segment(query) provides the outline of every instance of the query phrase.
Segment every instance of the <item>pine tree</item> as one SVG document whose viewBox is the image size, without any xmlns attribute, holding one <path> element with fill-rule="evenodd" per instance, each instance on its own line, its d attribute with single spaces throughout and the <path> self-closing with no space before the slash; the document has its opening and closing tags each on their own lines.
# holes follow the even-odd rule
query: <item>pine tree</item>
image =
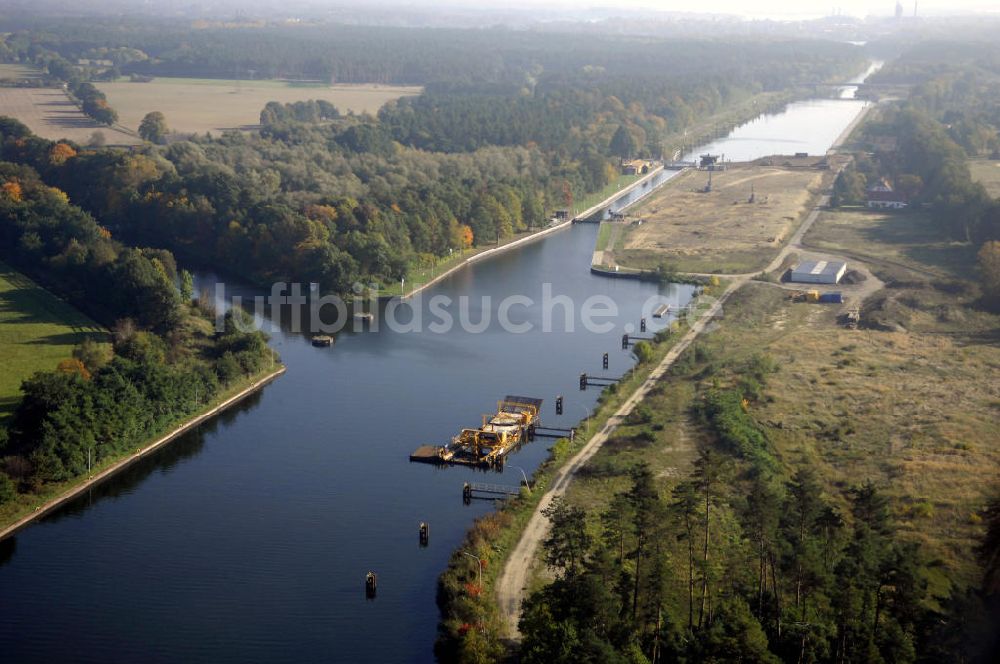
<svg viewBox="0 0 1000 664">
<path fill-rule="evenodd" d="M 612 138 L 609 145 L 609 149 L 611 153 L 623 160 L 631 158 L 636 148 L 634 139 L 624 124 L 617 129 Z"/>
<path fill-rule="evenodd" d="M 633 582 L 632 605 L 631 613 L 634 622 L 637 616 L 642 576 L 642 567 L 646 544 L 656 524 L 659 513 L 659 498 L 654 485 L 653 476 L 647 464 L 641 463 L 633 468 L 630 473 L 632 486 L 626 496 L 632 511 L 632 523 L 636 549 L 633 553 L 635 562 Z"/>
<path fill-rule="evenodd" d="M 685 539 L 687 543 L 688 565 L 687 564 L 688 629 L 693 629 L 694 594 L 695 579 L 694 575 L 695 557 L 695 533 L 699 500 L 696 487 L 691 483 L 685 482 L 678 485 L 673 492 L 673 500 L 671 507 L 675 516 L 682 526 L 683 531 L 678 534 L 678 539 Z"/>
<path fill-rule="evenodd" d="M 717 497 L 724 472 L 723 459 L 718 453 L 709 448 L 704 448 L 699 453 L 699 457 L 695 462 L 694 477 L 704 506 L 703 519 L 702 583 L 698 622 L 699 627 L 705 627 L 709 605 L 709 565 L 711 548 L 711 507 Z"/>
</svg>

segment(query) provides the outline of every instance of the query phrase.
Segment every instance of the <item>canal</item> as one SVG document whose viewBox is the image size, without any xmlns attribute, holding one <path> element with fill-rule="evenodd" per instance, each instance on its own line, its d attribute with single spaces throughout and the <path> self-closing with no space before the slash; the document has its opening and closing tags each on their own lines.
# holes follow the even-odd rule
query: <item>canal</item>
<svg viewBox="0 0 1000 664">
<path fill-rule="evenodd" d="M 711 154 L 723 156 L 725 160 L 736 162 L 749 161 L 775 154 L 790 155 L 802 152 L 812 155 L 823 155 L 858 114 L 869 102 L 854 98 L 857 87 L 848 85 L 836 91 L 836 98 L 820 98 L 791 103 L 779 112 L 764 114 L 736 128 L 727 136 L 691 151 L 682 158 L 687 161 L 694 161 L 702 154 Z M 860 83 L 882 66 L 883 62 L 873 62 L 865 72 L 851 79 L 849 83 Z"/>
<path fill-rule="evenodd" d="M 332 348 L 313 348 L 307 336 L 278 325 L 269 332 L 289 371 L 263 391 L 0 545 L 0 644 L 5 662 L 305 661 L 430 662 L 438 614 L 435 602 L 436 579 L 473 519 L 493 508 L 489 502 L 461 503 L 461 486 L 470 479 L 515 484 L 545 457 L 550 440 L 538 439 L 512 456 L 504 473 L 486 476 L 468 469 L 409 464 L 407 455 L 420 444 L 445 442 L 462 427 L 473 426 L 507 393 L 545 398 L 542 420 L 548 426 L 568 427 L 590 414 L 598 390 L 578 391 L 579 373 L 601 374 L 601 354 L 610 352 L 610 376 L 631 366 L 630 352 L 619 349 L 621 333 L 634 330 L 645 308 L 660 300 L 683 306 L 691 296 L 691 287 L 602 278 L 588 272 L 598 225 L 583 224 L 472 265 L 437 284 L 398 317 L 415 324 L 414 311 L 420 311 L 421 331 L 394 331 L 383 323 L 377 331 L 339 333 Z M 734 139 L 748 155 L 786 150 L 818 152 L 826 149 L 860 109 L 860 101 L 791 104 L 781 127 L 784 142 L 746 136 Z M 440 332 L 429 328 L 441 319 L 431 310 L 432 297 L 449 297 L 455 325 Z M 592 314 L 615 308 L 618 315 L 592 318 L 607 330 L 585 329 L 582 308 L 594 296 Z M 367 570 L 379 572 L 378 598 L 367 602 L 363 585 Z M 418 546 L 418 522 L 430 523 L 430 545 Z M 502 311 L 523 332 L 512 333 L 498 320 Z M 565 396 L 565 416 L 554 416 L 554 397 Z M 257 294 L 229 282 L 228 293 Z M 527 300 L 502 304 L 509 295 L 524 295 Z M 651 334 L 662 323 L 649 317 Z M 727 148 L 727 158 L 737 159 L 735 148 Z"/>
</svg>

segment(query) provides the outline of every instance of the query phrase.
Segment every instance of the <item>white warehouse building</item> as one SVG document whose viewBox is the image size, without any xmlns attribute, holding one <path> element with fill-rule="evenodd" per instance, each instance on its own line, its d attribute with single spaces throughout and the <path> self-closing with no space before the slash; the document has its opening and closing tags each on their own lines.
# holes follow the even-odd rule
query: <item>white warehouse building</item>
<svg viewBox="0 0 1000 664">
<path fill-rule="evenodd" d="M 803 261 L 791 270 L 790 281 L 801 283 L 837 284 L 846 272 L 847 264 L 842 261 L 821 261 Z"/>
</svg>

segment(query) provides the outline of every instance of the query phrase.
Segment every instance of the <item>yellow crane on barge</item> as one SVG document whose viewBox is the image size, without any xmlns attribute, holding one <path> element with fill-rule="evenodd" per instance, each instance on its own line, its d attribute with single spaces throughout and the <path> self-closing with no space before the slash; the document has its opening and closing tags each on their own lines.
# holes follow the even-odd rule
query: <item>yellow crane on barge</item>
<svg viewBox="0 0 1000 664">
<path fill-rule="evenodd" d="M 498 402 L 496 414 L 484 415 L 480 428 L 465 428 L 445 446 L 423 445 L 410 455 L 410 460 L 431 463 L 446 463 L 488 467 L 501 465 L 505 456 L 521 444 L 533 438 L 543 400 L 538 398 L 509 395 Z"/>
</svg>

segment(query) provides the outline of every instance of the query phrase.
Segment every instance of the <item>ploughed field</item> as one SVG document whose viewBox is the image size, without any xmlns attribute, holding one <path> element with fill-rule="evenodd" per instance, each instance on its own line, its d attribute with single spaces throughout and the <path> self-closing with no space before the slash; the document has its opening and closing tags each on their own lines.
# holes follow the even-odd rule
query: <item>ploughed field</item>
<svg viewBox="0 0 1000 664">
<path fill-rule="evenodd" d="M 0 63 L 0 81 L 16 81 L 40 78 L 41 72 L 37 69 L 27 65 L 8 63 Z"/>
<path fill-rule="evenodd" d="M 258 81 L 184 78 L 156 78 L 149 82 L 134 82 L 126 80 L 96 84 L 106 94 L 109 105 L 118 112 L 121 124 L 136 130 L 147 112 L 158 111 L 164 113 L 169 129 L 183 133 L 217 133 L 229 129 L 255 128 L 258 124 L 261 110 L 270 101 L 285 103 L 310 100 L 327 100 L 342 112 L 375 113 L 387 102 L 405 96 L 419 95 L 423 90 L 417 87 L 370 85 L 334 85 L 310 84 L 271 80 Z"/>
<path fill-rule="evenodd" d="M 26 88 L 0 87 L 0 115 L 14 118 L 29 127 L 35 135 L 52 140 L 67 139 L 86 146 L 96 131 L 104 135 L 107 145 L 133 145 L 141 143 L 140 139 L 118 130 L 98 123 L 83 113 L 60 88 Z M 11 71 L 8 66 L 0 72 L 0 79 L 10 77 Z"/>
</svg>

